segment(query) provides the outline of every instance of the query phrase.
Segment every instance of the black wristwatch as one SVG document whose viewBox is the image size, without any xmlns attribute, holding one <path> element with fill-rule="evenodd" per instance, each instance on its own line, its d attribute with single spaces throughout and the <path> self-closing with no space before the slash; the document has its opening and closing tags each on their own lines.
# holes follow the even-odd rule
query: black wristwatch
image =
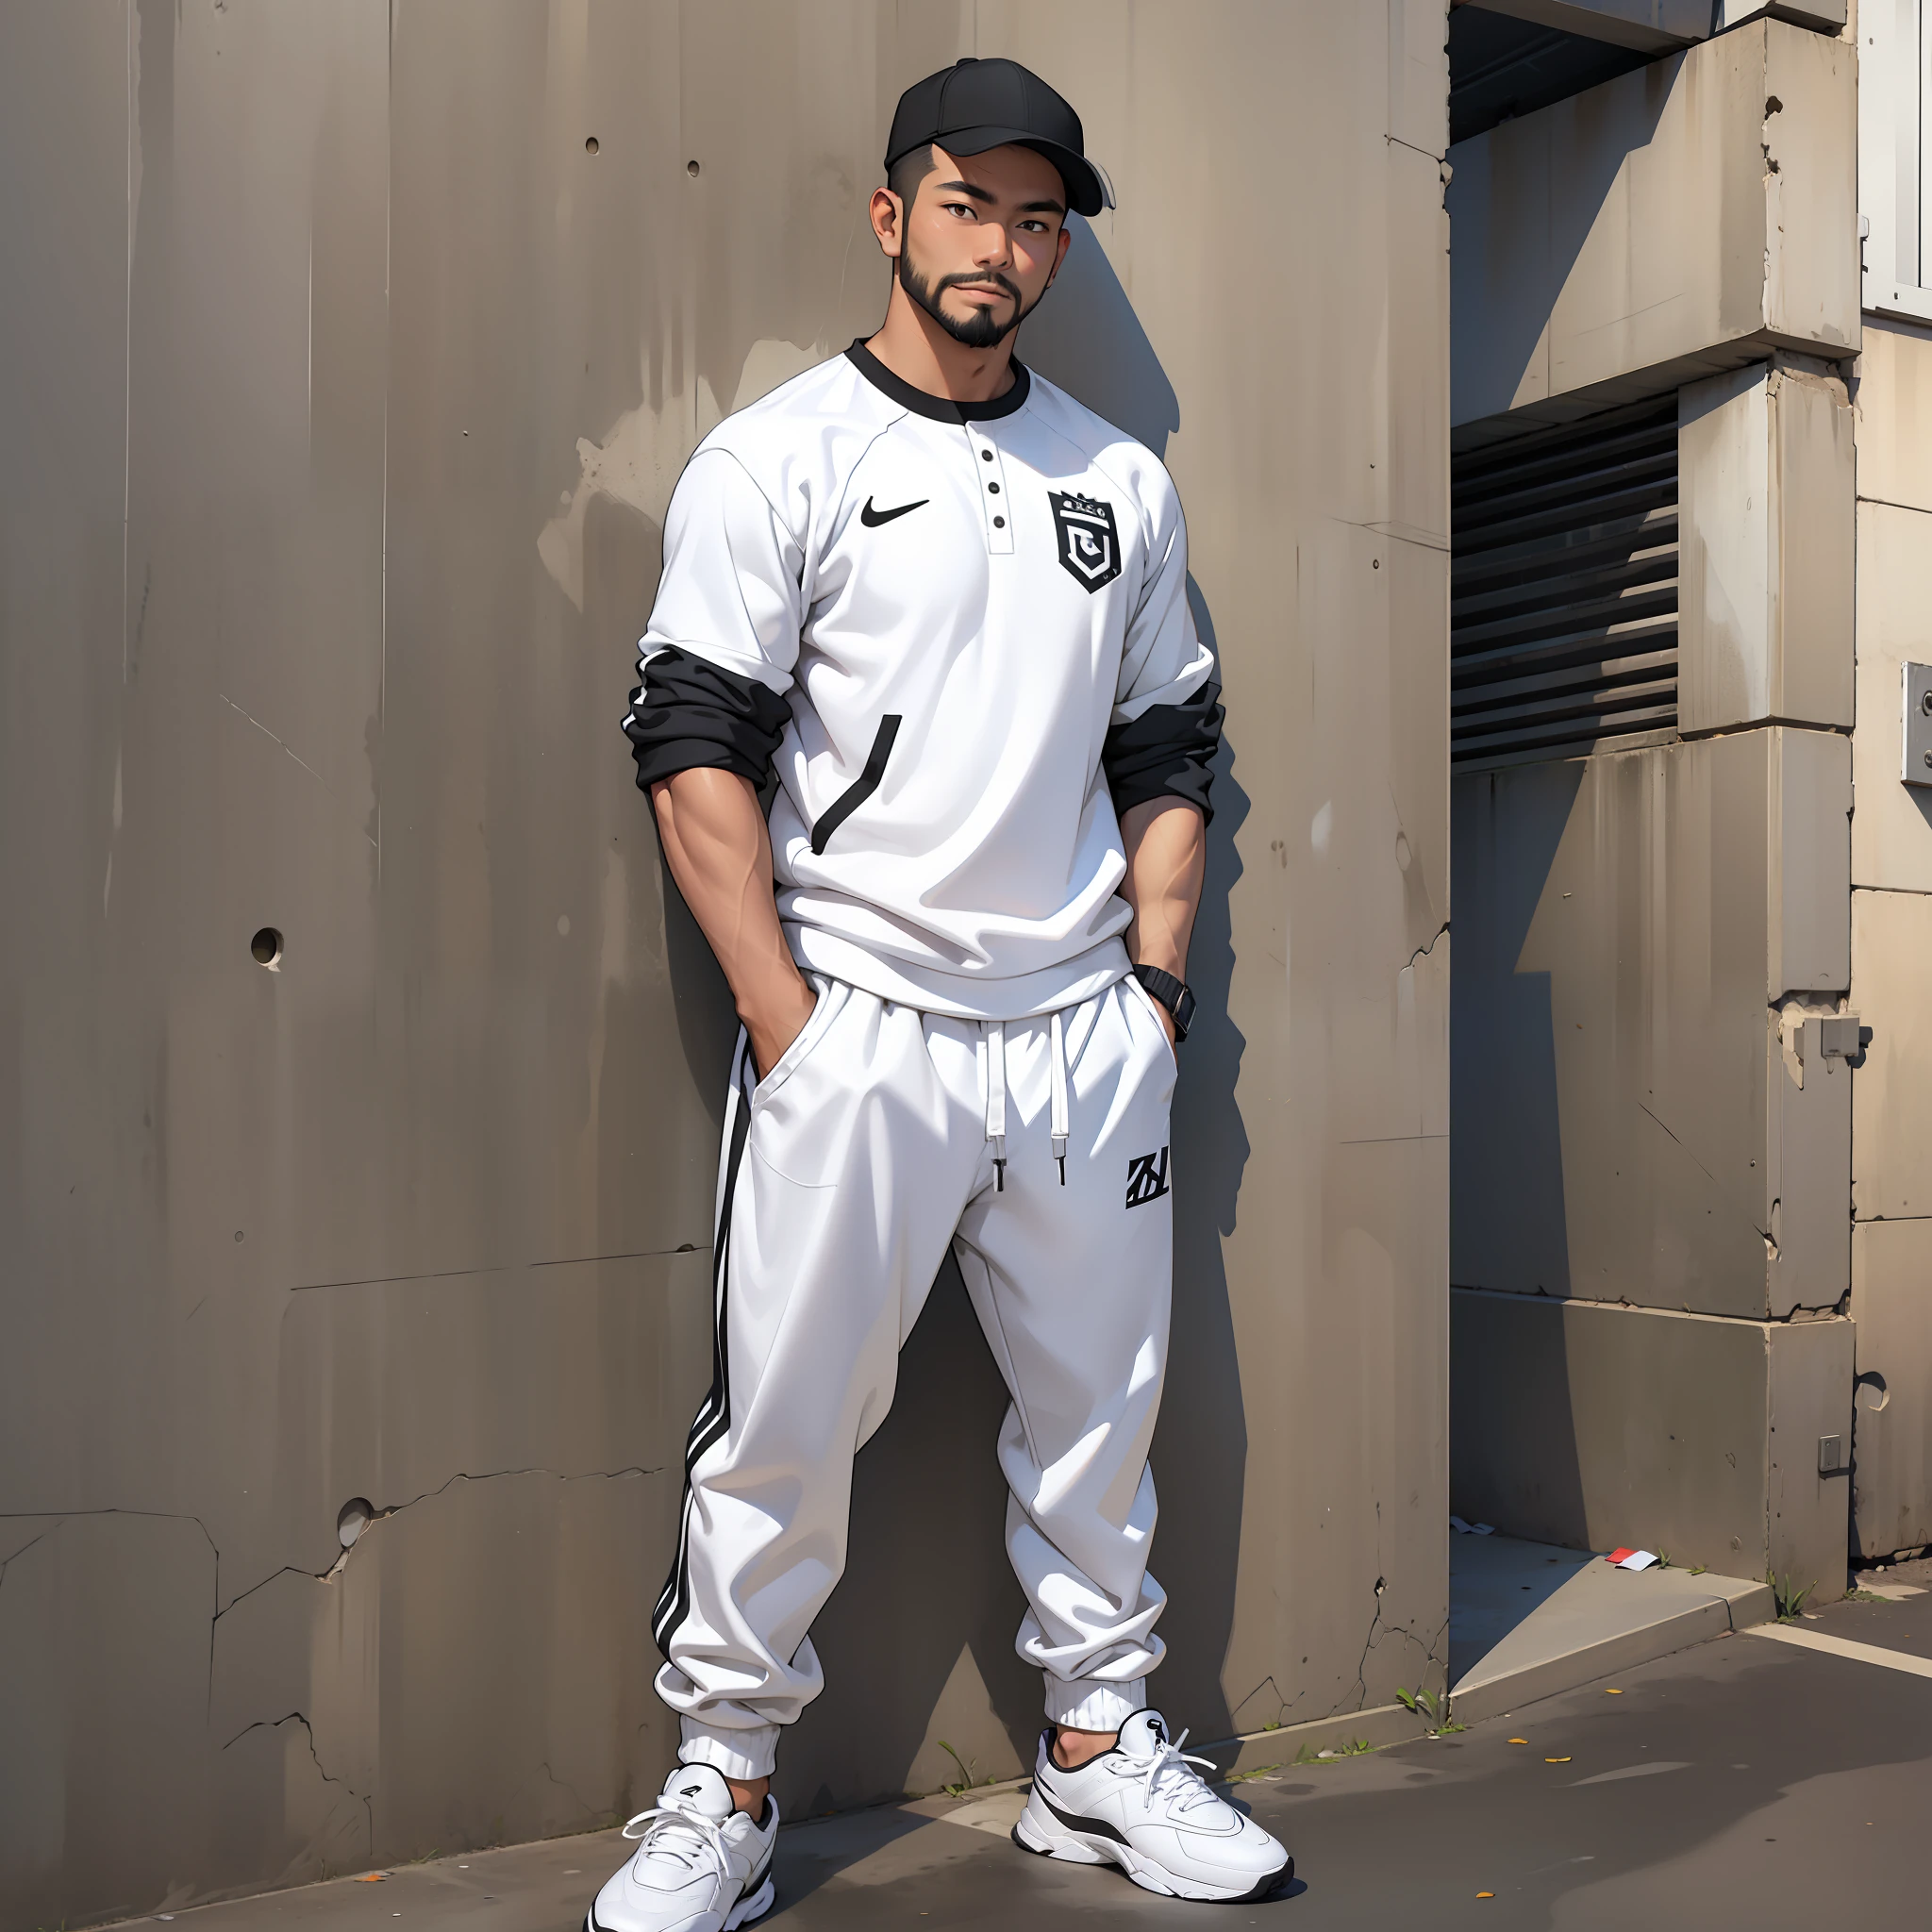
<svg viewBox="0 0 1932 1932">
<path fill-rule="evenodd" d="M 1195 996 L 1186 983 L 1174 975 L 1153 966 L 1139 964 L 1132 968 L 1134 974 L 1147 991 L 1169 1014 L 1173 1022 L 1176 1043 L 1186 1039 L 1196 1011 Z"/>
</svg>

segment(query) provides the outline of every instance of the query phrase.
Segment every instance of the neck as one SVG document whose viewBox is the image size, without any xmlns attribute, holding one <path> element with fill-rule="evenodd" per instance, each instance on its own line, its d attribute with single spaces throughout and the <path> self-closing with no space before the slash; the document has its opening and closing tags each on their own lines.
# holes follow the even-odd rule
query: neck
<svg viewBox="0 0 1932 1932">
<path fill-rule="evenodd" d="M 865 345 L 890 372 L 922 391 L 959 402 L 989 402 L 1005 393 L 1013 384 L 1011 361 L 1017 330 L 1009 332 L 992 348 L 979 349 L 961 344 L 909 298 L 894 277 L 884 325 Z"/>
</svg>

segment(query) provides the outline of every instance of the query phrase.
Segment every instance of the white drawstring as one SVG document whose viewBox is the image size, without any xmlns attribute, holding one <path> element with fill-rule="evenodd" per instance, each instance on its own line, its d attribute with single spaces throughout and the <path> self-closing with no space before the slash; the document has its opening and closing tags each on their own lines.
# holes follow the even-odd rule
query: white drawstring
<svg viewBox="0 0 1932 1932">
<path fill-rule="evenodd" d="M 1058 1165 L 1060 1186 L 1066 1186 L 1065 1159 L 1069 1132 L 1069 1112 L 1065 1058 L 1061 1014 L 1057 1010 L 1050 1015 L 1051 1115 L 1052 1154 Z"/>
<path fill-rule="evenodd" d="M 988 1024 L 985 1035 L 988 1058 L 988 1094 L 987 1137 L 993 1149 L 992 1158 L 996 1173 L 996 1191 L 1003 1191 L 1006 1158 L 1005 1141 L 1007 1099 L 1004 1032 L 1002 1024 L 994 1022 Z"/>
<path fill-rule="evenodd" d="M 981 1023 L 986 1058 L 987 1116 L 986 1136 L 992 1149 L 996 1191 L 1003 1191 L 1006 1162 L 1007 1093 L 1006 1046 L 1003 1022 Z M 1052 1156 L 1058 1167 L 1060 1185 L 1066 1186 L 1065 1159 L 1070 1134 L 1070 1108 L 1067 1067 L 1062 1015 L 1057 1010 L 1049 1016 L 1048 1038 L 1050 1064 L 1050 1125 Z"/>
</svg>

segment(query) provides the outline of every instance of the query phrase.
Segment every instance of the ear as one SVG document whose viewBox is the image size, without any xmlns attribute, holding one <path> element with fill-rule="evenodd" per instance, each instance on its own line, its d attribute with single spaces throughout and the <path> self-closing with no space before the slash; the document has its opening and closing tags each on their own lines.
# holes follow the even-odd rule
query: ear
<svg viewBox="0 0 1932 1932">
<path fill-rule="evenodd" d="M 874 189 L 869 205 L 869 217 L 873 230 L 883 254 L 890 258 L 896 258 L 902 251 L 904 236 L 905 211 L 901 197 L 882 186 Z"/>
<path fill-rule="evenodd" d="M 1058 242 L 1055 264 L 1046 283 L 1047 288 L 1051 287 L 1064 261 L 1073 238 L 1071 228 L 1063 224 Z"/>
</svg>

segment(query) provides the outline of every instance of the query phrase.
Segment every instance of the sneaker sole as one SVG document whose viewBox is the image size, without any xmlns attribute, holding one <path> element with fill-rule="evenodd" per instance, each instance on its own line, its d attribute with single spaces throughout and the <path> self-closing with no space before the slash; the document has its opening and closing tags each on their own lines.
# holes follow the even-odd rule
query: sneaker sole
<svg viewBox="0 0 1932 1932">
<path fill-rule="evenodd" d="M 1244 1890 L 1216 1888 L 1179 1877 L 1124 1844 L 1068 1831 L 1058 1826 L 1043 1827 L 1033 1817 L 1030 1806 L 1010 1832 L 1014 1844 L 1034 1855 L 1086 1865 L 1114 1864 L 1138 1886 L 1157 1894 L 1204 1902 L 1233 1903 L 1258 1901 L 1294 1878 L 1294 1860 L 1291 1855 L 1282 1866 Z"/>
<path fill-rule="evenodd" d="M 740 1928 L 751 1925 L 763 1917 L 772 1909 L 776 1897 L 774 1879 L 769 1874 L 758 1891 L 741 1899 L 734 1907 L 724 1922 L 723 1932 L 740 1932 Z M 605 1932 L 596 1921 L 593 1908 L 587 1911 L 582 1932 Z"/>
</svg>

